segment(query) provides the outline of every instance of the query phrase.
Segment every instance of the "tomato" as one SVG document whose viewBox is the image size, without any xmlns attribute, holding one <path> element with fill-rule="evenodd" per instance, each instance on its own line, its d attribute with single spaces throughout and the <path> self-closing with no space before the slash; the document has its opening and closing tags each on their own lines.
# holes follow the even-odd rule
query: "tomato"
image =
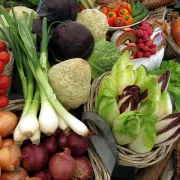
<svg viewBox="0 0 180 180">
<path fill-rule="evenodd" d="M 8 106 L 9 102 L 9 100 L 7 96 L 0 96 L 0 108 L 6 108 L 4 107 Z"/>
<path fill-rule="evenodd" d="M 10 60 L 10 56 L 6 51 L 2 51 L 1 53 L 0 51 L 0 59 L 4 64 L 8 64 L 8 63 Z"/>
<path fill-rule="evenodd" d="M 7 91 L 7 89 L 5 87 L 4 89 L 0 89 L 0 95 L 6 95 Z"/>
<path fill-rule="evenodd" d="M 120 10 L 123 9 L 127 9 L 128 7 L 128 3 L 126 2 L 122 2 L 119 4 L 119 8 Z"/>
<path fill-rule="evenodd" d="M 5 67 L 5 66 L 1 60 L 0 61 L 0 74 L 4 71 Z"/>
<path fill-rule="evenodd" d="M 115 3 L 119 5 L 120 5 L 121 1 L 122 0 L 117 0 Z"/>
<path fill-rule="evenodd" d="M 0 89 L 8 88 L 10 86 L 11 82 L 11 80 L 8 76 L 4 75 L 0 75 Z"/>
<path fill-rule="evenodd" d="M 114 19 L 112 18 L 107 17 L 108 22 L 109 26 L 112 26 L 113 28 L 114 24 Z"/>
<path fill-rule="evenodd" d="M 119 6 L 116 4 L 109 4 L 107 7 L 110 13 L 111 12 L 115 12 L 118 17 L 119 10 Z"/>
<path fill-rule="evenodd" d="M 121 9 L 119 12 L 119 16 L 122 17 L 129 15 L 129 13 L 127 9 Z"/>
<path fill-rule="evenodd" d="M 0 40 L 0 51 L 6 51 L 7 50 L 7 46 L 6 43 Z"/>
<path fill-rule="evenodd" d="M 115 25 L 116 27 L 120 27 L 124 26 L 123 19 L 122 17 L 116 17 L 115 21 Z"/>
<path fill-rule="evenodd" d="M 109 10 L 108 9 L 107 7 L 103 7 L 100 11 L 106 15 L 108 15 Z"/>
</svg>

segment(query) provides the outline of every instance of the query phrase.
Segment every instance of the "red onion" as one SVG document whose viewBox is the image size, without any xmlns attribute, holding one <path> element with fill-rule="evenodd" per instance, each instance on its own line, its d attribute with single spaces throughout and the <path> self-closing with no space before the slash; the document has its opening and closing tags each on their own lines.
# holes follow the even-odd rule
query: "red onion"
<svg viewBox="0 0 180 180">
<path fill-rule="evenodd" d="M 60 127 L 59 129 L 58 127 L 57 129 L 53 135 L 56 137 L 57 136 L 58 136 L 61 131 Z"/>
<path fill-rule="evenodd" d="M 93 171 L 93 169 L 90 161 L 84 156 L 79 156 L 81 157 L 76 157 L 74 158 L 77 164 L 77 168 L 78 166 L 75 176 L 74 175 L 73 179 L 78 180 L 88 180 L 92 179 Z"/>
<path fill-rule="evenodd" d="M 70 149 L 71 149 L 71 154 L 74 155 L 81 155 L 87 151 L 88 147 L 88 138 L 86 137 L 81 136 L 74 133 L 73 133 L 69 135 L 66 142 L 66 147 Z"/>
<path fill-rule="evenodd" d="M 48 136 L 50 137 L 47 136 L 43 138 L 42 143 L 46 148 L 49 156 L 50 156 L 56 152 L 58 147 L 56 140 L 54 136 Z"/>
<path fill-rule="evenodd" d="M 75 175 L 77 168 L 77 167 L 76 163 L 74 159 L 70 154 L 70 150 L 66 148 L 65 149 L 63 153 L 59 153 L 53 156 L 50 161 L 49 165 L 49 169 L 51 174 L 55 179 L 59 179 L 64 180 L 70 179 Z"/>
<path fill-rule="evenodd" d="M 23 148 L 21 152 L 22 152 L 22 166 L 28 171 L 39 171 L 41 169 L 47 164 L 48 160 L 48 153 L 45 147 L 43 146 L 45 145 L 39 145 L 29 144 Z"/>
<path fill-rule="evenodd" d="M 39 171 L 34 174 L 34 177 L 38 177 L 42 180 L 52 180 L 53 179 L 51 175 L 47 169 L 42 169 L 44 170 Z"/>
<path fill-rule="evenodd" d="M 68 136 L 73 132 L 69 130 L 70 131 L 63 131 L 61 130 L 57 137 L 57 140 L 59 147 L 65 147 Z"/>
</svg>

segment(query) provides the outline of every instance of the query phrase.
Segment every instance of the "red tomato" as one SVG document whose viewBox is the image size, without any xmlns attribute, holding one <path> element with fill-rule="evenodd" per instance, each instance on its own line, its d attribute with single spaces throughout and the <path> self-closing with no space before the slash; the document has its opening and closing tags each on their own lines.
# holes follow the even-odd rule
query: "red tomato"
<svg viewBox="0 0 180 180">
<path fill-rule="evenodd" d="M 116 4 L 111 3 L 111 5 L 110 3 L 107 7 L 110 13 L 111 12 L 115 12 L 118 17 L 119 11 L 119 6 Z"/>
<path fill-rule="evenodd" d="M 120 5 L 121 1 L 122 0 L 117 0 L 116 3 L 116 4 Z"/>
<path fill-rule="evenodd" d="M 9 104 L 9 100 L 7 96 L 0 96 L 0 108 L 4 108 Z"/>
<path fill-rule="evenodd" d="M 112 27 L 114 26 L 114 19 L 109 17 L 107 17 L 108 22 L 109 26 L 113 26 Z"/>
<path fill-rule="evenodd" d="M 5 66 L 1 60 L 0 61 L 0 74 L 4 71 L 5 67 Z"/>
<path fill-rule="evenodd" d="M 0 51 L 6 51 L 7 50 L 7 46 L 6 43 L 0 40 Z"/>
<path fill-rule="evenodd" d="M 128 7 L 128 3 L 126 2 L 122 2 L 119 4 L 119 8 L 120 10 L 123 9 L 127 9 Z"/>
<path fill-rule="evenodd" d="M 108 9 L 107 7 L 103 7 L 100 11 L 106 15 L 108 15 L 109 10 Z"/>
<path fill-rule="evenodd" d="M 7 91 L 6 87 L 5 89 L 0 89 L 0 95 L 6 95 Z"/>
<path fill-rule="evenodd" d="M 8 76 L 4 75 L 0 75 L 0 89 L 4 89 L 9 87 L 11 83 L 11 80 Z"/>
<path fill-rule="evenodd" d="M 10 56 L 6 51 L 2 51 L 1 53 L 0 51 L 0 59 L 4 64 L 8 64 L 9 60 L 10 60 Z"/>
</svg>

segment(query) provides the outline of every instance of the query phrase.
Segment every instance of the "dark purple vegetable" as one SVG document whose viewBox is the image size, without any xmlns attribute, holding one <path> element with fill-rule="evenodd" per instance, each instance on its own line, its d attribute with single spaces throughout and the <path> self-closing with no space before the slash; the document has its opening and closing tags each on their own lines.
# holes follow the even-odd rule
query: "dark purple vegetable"
<svg viewBox="0 0 180 180">
<path fill-rule="evenodd" d="M 123 91 L 121 95 L 119 97 L 119 101 L 118 105 L 120 110 L 120 113 L 122 113 L 126 111 L 132 111 L 137 109 L 140 102 L 144 100 L 147 96 L 148 94 L 148 90 L 145 90 L 145 91 L 141 93 L 139 87 L 135 85 L 130 85 L 132 86 L 127 86 Z"/>
<path fill-rule="evenodd" d="M 168 86 L 170 78 L 170 73 L 171 72 L 167 71 L 166 72 L 158 77 L 158 82 L 161 88 L 161 92 L 167 91 Z"/>
<path fill-rule="evenodd" d="M 44 169 L 43 169 L 39 171 L 34 174 L 34 177 L 38 177 L 42 180 L 52 180 L 53 179 L 49 171 L 50 170 Z"/>
<path fill-rule="evenodd" d="M 38 15 L 40 18 L 47 17 L 47 20 L 52 22 L 53 21 L 58 21 L 71 20 L 75 20 L 78 12 L 78 5 L 77 0 L 41 0 L 41 2 L 39 3 L 37 11 Z"/>
<path fill-rule="evenodd" d="M 94 44 L 94 39 L 92 33 L 83 25 L 77 22 L 71 21 L 72 20 L 67 20 L 58 25 L 53 31 L 51 41 L 51 49 L 55 57 L 60 60 L 67 60 L 73 58 L 81 58 L 85 59 L 89 57 L 91 54 L 93 50 Z"/>
</svg>

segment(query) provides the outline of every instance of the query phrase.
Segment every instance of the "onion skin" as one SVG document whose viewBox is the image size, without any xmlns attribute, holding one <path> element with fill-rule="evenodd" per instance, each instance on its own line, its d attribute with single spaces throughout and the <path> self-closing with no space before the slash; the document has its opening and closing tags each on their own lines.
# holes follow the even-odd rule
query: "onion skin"
<svg viewBox="0 0 180 180">
<path fill-rule="evenodd" d="M 34 176 L 35 177 L 37 177 L 41 179 L 42 180 L 53 180 L 53 179 L 50 173 L 47 169 L 44 169 L 40 171 L 35 173 Z"/>
<path fill-rule="evenodd" d="M 66 142 L 66 147 L 70 149 L 71 149 L 71 153 L 72 155 L 76 155 L 79 156 L 83 154 L 87 151 L 88 147 L 88 141 L 87 137 L 85 137 L 78 135 L 74 133 L 73 133 L 69 135 Z"/>
<path fill-rule="evenodd" d="M 70 131 L 60 131 L 60 132 L 57 137 L 57 141 L 59 146 L 60 147 L 64 148 L 66 145 L 66 143 L 68 136 L 73 132 L 69 130 Z"/>
<path fill-rule="evenodd" d="M 21 180 L 25 179 L 28 175 L 28 173 L 22 168 L 21 168 L 17 171 L 10 172 L 4 171 L 3 171 L 1 176 L 0 179 L 3 180 Z"/>
<path fill-rule="evenodd" d="M 13 113 L 8 111 L 1 111 L 0 114 L 0 136 L 1 134 L 2 138 L 5 138 L 11 134 L 12 134 L 17 124 L 18 120 L 17 116 Z"/>
<path fill-rule="evenodd" d="M 14 140 L 12 139 L 4 139 L 2 142 L 2 147 L 8 147 L 14 144 Z"/>
<path fill-rule="evenodd" d="M 18 169 L 22 158 L 21 151 L 19 147 L 20 146 L 18 146 L 14 144 L 8 147 L 5 147 L 1 149 L 0 150 L 0 166 L 2 170 L 9 171 L 13 171 Z"/>
<path fill-rule="evenodd" d="M 36 177 L 30 177 L 32 178 L 28 177 L 24 180 L 42 180 L 40 178 Z"/>
<path fill-rule="evenodd" d="M 48 160 L 48 153 L 46 149 L 43 145 L 39 145 L 29 144 L 23 148 L 22 151 L 22 165 L 26 170 L 30 172 L 35 171 L 39 171 L 41 169 L 47 164 Z"/>
<path fill-rule="evenodd" d="M 88 180 L 92 179 L 93 173 L 93 169 L 90 161 L 84 156 L 78 156 L 80 157 L 76 157 L 74 158 L 76 162 L 78 167 L 77 170 L 77 171 L 74 177 L 73 178 L 73 179 L 78 180 Z"/>
<path fill-rule="evenodd" d="M 43 137 L 42 143 L 46 148 L 49 156 L 53 155 L 57 150 L 58 146 L 57 142 L 54 136 L 48 136 L 44 138 Z"/>
<path fill-rule="evenodd" d="M 75 174 L 77 170 L 77 165 L 74 159 L 70 154 L 70 150 L 66 148 L 65 147 L 65 151 L 62 153 L 58 153 L 52 157 L 49 164 L 49 168 L 50 172 L 53 177 L 54 178 L 60 180 L 64 180 L 71 179 Z"/>
<path fill-rule="evenodd" d="M 3 146 L 2 141 L 3 141 L 1 135 L 0 137 L 0 150 Z"/>
</svg>

